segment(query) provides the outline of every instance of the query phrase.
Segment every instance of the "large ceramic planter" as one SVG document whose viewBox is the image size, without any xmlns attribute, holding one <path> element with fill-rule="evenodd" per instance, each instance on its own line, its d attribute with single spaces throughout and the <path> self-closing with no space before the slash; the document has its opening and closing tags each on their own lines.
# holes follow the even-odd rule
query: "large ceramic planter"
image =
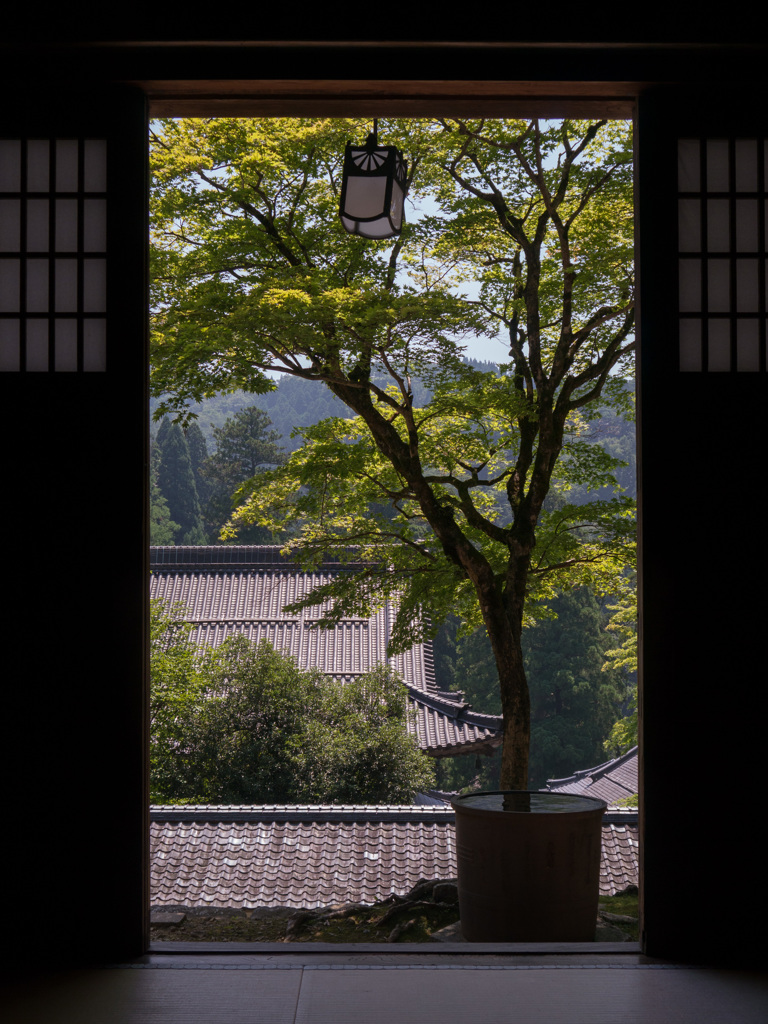
<svg viewBox="0 0 768 1024">
<path fill-rule="evenodd" d="M 596 924 L 603 814 L 607 804 L 595 798 L 555 793 L 502 791 L 471 794 L 451 800 L 456 814 L 456 841 L 461 929 L 466 940 L 471 942 L 594 941 Z"/>
</svg>

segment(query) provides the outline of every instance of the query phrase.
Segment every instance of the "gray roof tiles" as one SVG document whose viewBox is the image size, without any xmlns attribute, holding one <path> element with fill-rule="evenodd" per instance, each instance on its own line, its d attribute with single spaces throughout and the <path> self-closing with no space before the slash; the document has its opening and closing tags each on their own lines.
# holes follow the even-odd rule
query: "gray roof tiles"
<svg viewBox="0 0 768 1024">
<path fill-rule="evenodd" d="M 151 904 L 247 908 L 283 906 L 308 909 L 346 902 L 373 903 L 394 893 L 405 894 L 422 878 L 454 878 L 456 873 L 454 814 L 447 807 L 324 807 L 158 807 L 151 809 Z M 603 832 L 600 890 L 605 896 L 637 883 L 637 813 L 606 814 Z"/>
<path fill-rule="evenodd" d="M 200 645 L 218 646 L 230 637 L 241 635 L 256 643 L 265 640 L 291 656 L 301 668 L 315 667 L 343 682 L 370 671 L 376 664 L 389 662 L 407 684 L 410 706 L 416 713 L 412 727 L 422 748 L 437 757 L 477 751 L 488 753 L 501 742 L 501 718 L 471 711 L 463 702 L 438 693 L 430 642 L 416 644 L 406 652 L 386 659 L 392 610 L 388 603 L 367 619 L 350 614 L 329 629 L 319 629 L 315 625 L 325 606 L 315 606 L 294 614 L 282 611 L 285 605 L 302 598 L 316 587 L 330 582 L 345 565 L 333 559 L 314 571 L 306 572 L 280 554 L 278 546 L 248 546 L 151 547 L 150 595 L 167 606 L 184 605 L 184 618 L 193 624 L 192 637 Z"/>
<path fill-rule="evenodd" d="M 638 748 L 634 747 L 624 755 L 593 768 L 582 770 L 567 778 L 561 779 L 551 779 L 547 781 L 547 790 L 584 795 L 594 796 L 604 800 L 609 804 L 614 804 L 638 793 Z"/>
<path fill-rule="evenodd" d="M 171 822 L 151 825 L 152 873 L 152 903 L 157 904 L 213 905 L 245 908 L 287 906 L 310 908 L 348 901 L 373 903 L 395 892 L 407 892 L 422 877 L 450 877 L 455 863 L 453 831 L 446 822 L 339 822 L 262 821 L 234 823 Z"/>
<path fill-rule="evenodd" d="M 603 824 L 600 875 L 600 892 L 604 895 L 612 895 L 623 890 L 630 884 L 638 885 L 639 869 L 639 833 L 636 814 L 632 824 L 609 822 Z"/>
<path fill-rule="evenodd" d="M 233 821 L 237 822 L 268 821 L 318 822 L 363 821 L 386 822 L 401 821 L 450 822 L 454 821 L 454 811 L 444 800 L 435 804 L 423 805 L 385 805 L 331 804 L 309 805 L 294 804 L 260 805 L 152 805 L 150 816 L 152 821 L 193 821 L 214 822 Z"/>
</svg>

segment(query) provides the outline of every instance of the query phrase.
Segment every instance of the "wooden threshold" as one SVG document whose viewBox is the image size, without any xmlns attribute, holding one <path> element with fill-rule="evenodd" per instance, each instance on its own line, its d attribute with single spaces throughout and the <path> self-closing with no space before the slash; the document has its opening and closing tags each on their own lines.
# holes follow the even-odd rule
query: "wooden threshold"
<svg viewBox="0 0 768 1024">
<path fill-rule="evenodd" d="M 523 958 L 527 961 L 538 961 L 542 958 L 554 958 L 554 962 L 572 958 L 578 962 L 605 963 L 613 959 L 623 964 L 634 959 L 640 962 L 653 962 L 643 955 L 640 942 L 563 943 L 362 943 L 357 944 L 309 943 L 181 942 L 151 942 L 147 955 L 153 957 L 166 955 L 175 956 L 179 955 L 204 957 L 238 955 L 299 958 L 304 962 L 312 962 L 319 957 L 337 959 L 341 962 L 353 962 L 362 957 L 388 958 L 403 956 L 411 963 L 413 959 L 443 962 L 447 956 L 468 962 L 475 958 L 480 962 Z"/>
</svg>

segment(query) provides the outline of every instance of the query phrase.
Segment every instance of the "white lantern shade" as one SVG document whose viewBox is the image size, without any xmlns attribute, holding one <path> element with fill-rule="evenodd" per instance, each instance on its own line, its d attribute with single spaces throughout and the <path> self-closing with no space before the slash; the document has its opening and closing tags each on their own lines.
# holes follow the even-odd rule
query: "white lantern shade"
<svg viewBox="0 0 768 1024">
<path fill-rule="evenodd" d="M 377 147 L 370 140 L 365 147 L 346 146 L 340 208 L 340 217 L 345 228 L 350 233 L 373 239 L 385 239 L 399 234 L 403 225 L 407 166 L 396 147 Z"/>
</svg>

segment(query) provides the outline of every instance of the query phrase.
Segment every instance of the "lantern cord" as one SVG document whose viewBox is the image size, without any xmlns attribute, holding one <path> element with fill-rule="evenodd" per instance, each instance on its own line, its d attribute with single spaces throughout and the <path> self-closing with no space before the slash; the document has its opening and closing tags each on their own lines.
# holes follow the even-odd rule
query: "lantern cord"
<svg viewBox="0 0 768 1024">
<path fill-rule="evenodd" d="M 368 134 L 365 147 L 368 152 L 371 153 L 377 148 L 377 129 L 378 119 L 374 117 L 373 126 L 373 131 Z"/>
</svg>

